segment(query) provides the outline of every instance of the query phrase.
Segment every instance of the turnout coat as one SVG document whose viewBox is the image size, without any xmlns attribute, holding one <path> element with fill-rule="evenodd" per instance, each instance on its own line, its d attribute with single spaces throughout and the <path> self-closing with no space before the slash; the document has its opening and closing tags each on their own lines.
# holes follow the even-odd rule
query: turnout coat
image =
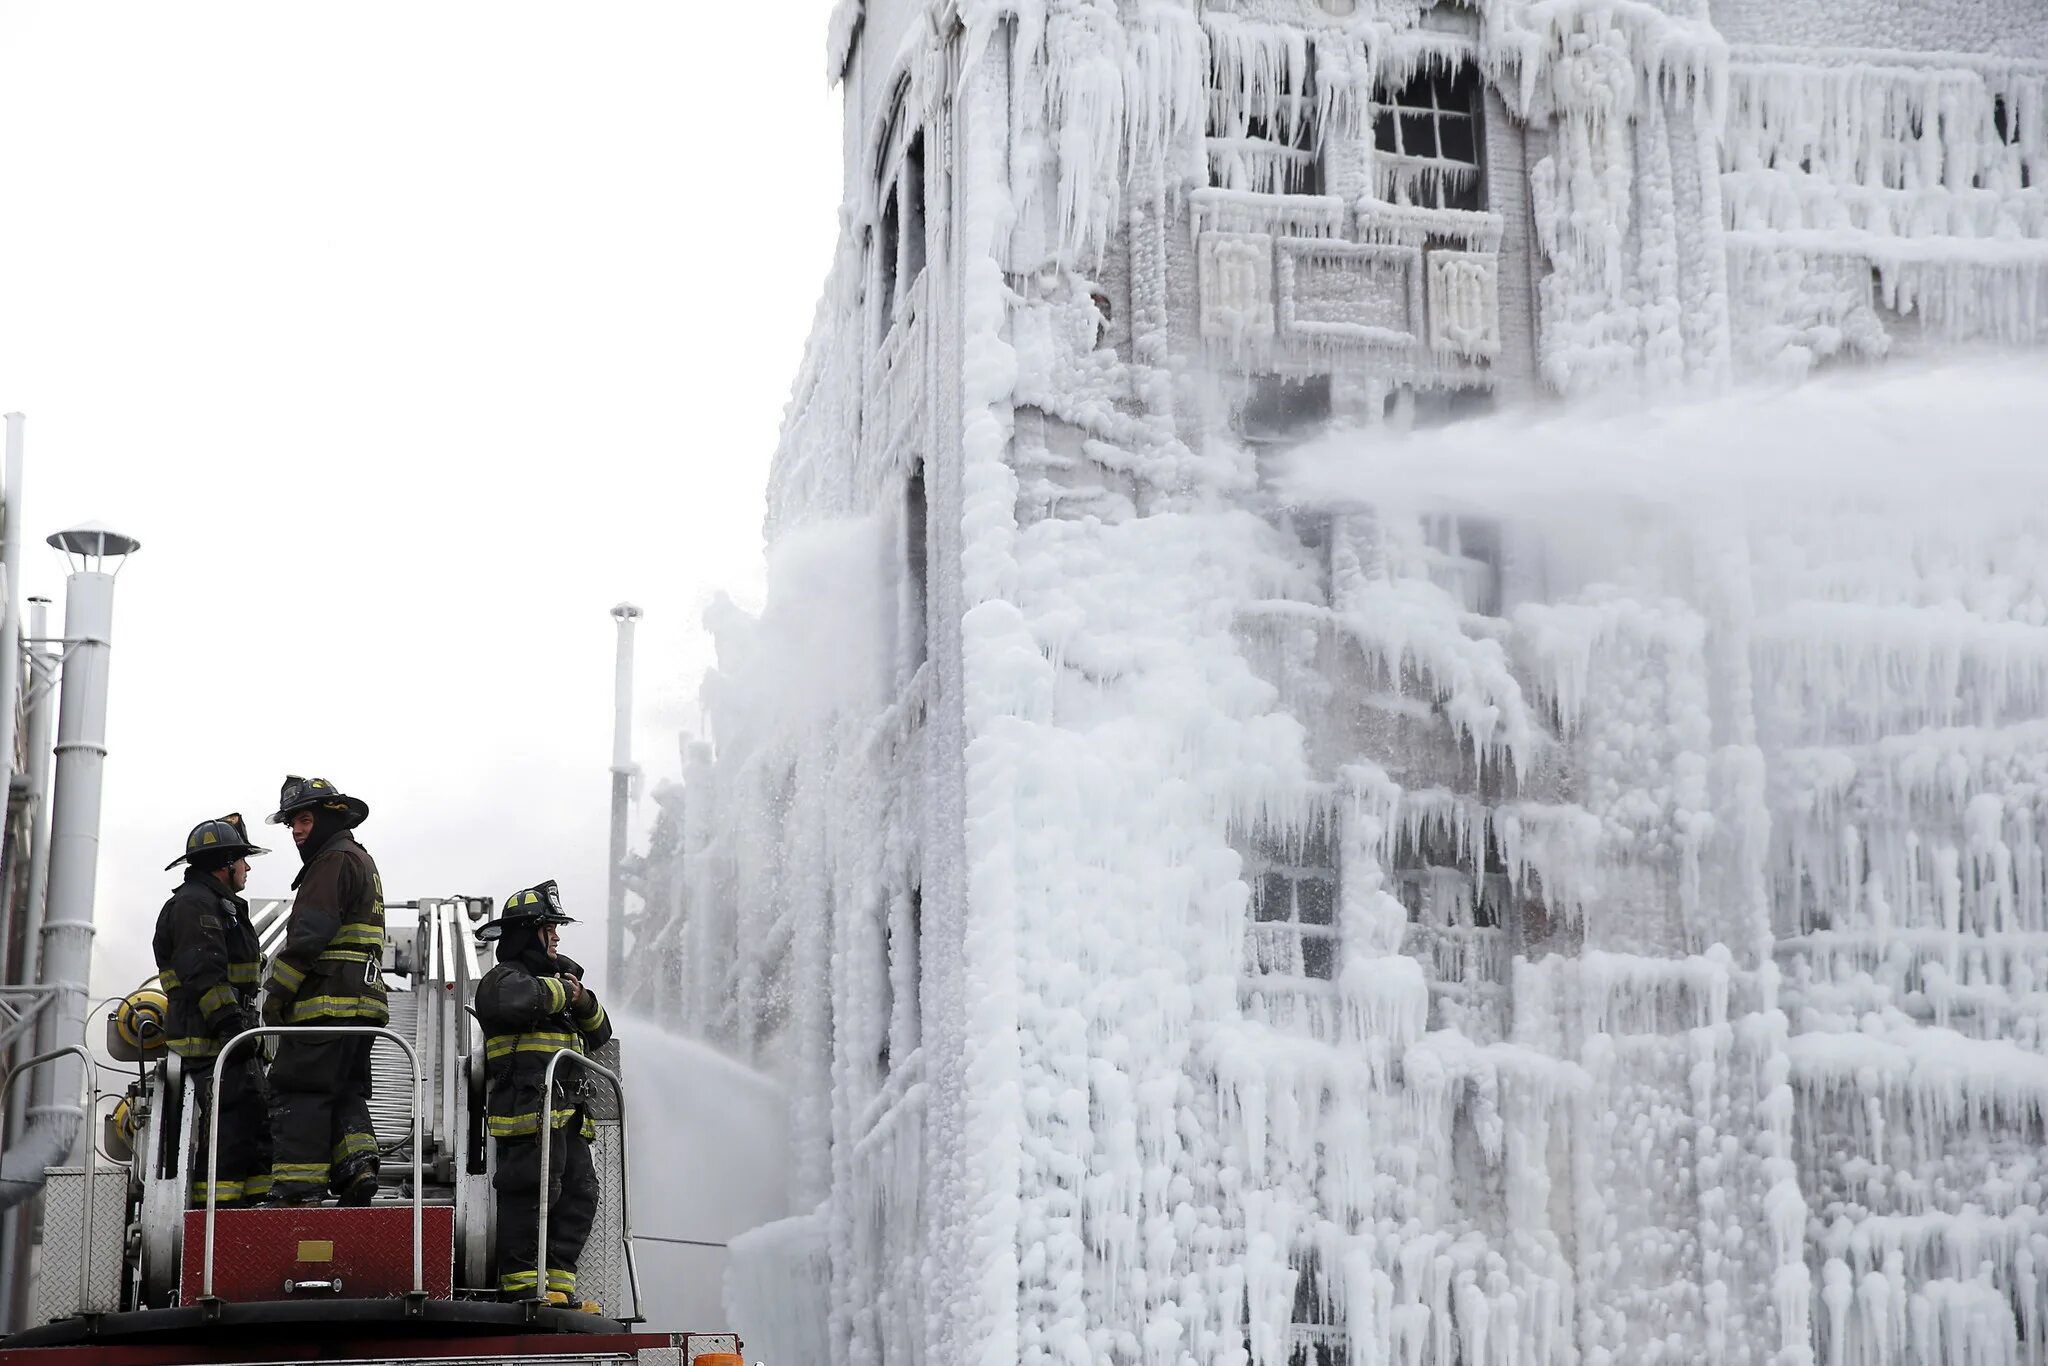
<svg viewBox="0 0 2048 1366">
<path fill-rule="evenodd" d="M 151 945 L 168 1003 L 166 1023 L 169 1047 L 185 1060 L 212 1060 L 231 1037 L 257 1021 L 254 1006 L 262 956 L 245 899 L 227 892 L 211 874 L 192 870 L 161 909 Z"/>
<path fill-rule="evenodd" d="M 295 898 L 285 938 L 272 963 L 266 989 L 266 1018 L 281 1023 L 317 1023 L 383 1025 L 388 1021 L 387 991 L 380 974 L 386 933 L 381 876 L 367 850 L 345 830 L 334 835 L 293 881 Z"/>
<path fill-rule="evenodd" d="M 566 1050 L 585 1055 L 606 1045 L 614 1033 L 602 1006 L 586 986 L 583 1004 L 571 1010 L 568 988 L 557 976 L 536 972 L 524 956 L 495 965 L 478 984 L 474 1010 L 486 1033 L 487 1131 L 497 1139 L 537 1137 L 544 1115 L 550 1128 L 561 1129 L 582 1114 L 586 1077 L 570 1067 L 558 1067 L 554 1096 L 542 1097 L 543 1078 L 551 1055 Z M 572 959 L 556 958 L 551 966 L 580 978 L 583 970 Z M 578 1131 L 585 1138 L 595 1137 L 594 1127 L 585 1115 Z"/>
</svg>

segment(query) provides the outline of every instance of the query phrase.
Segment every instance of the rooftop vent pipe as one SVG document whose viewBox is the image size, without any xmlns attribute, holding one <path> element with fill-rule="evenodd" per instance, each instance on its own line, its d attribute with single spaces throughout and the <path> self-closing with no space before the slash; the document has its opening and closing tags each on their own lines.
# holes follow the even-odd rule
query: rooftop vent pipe
<svg viewBox="0 0 2048 1366">
<path fill-rule="evenodd" d="M 40 931 L 40 981 L 58 989 L 37 1019 L 37 1052 L 49 1052 L 84 1040 L 97 866 L 114 581 L 125 557 L 140 547 L 138 541 L 94 524 L 51 535 L 48 543 L 66 554 L 72 570 L 67 580 L 64 661 L 55 755 L 46 912 Z M 80 1092 L 79 1063 L 67 1061 L 45 1069 L 34 1079 L 27 1128 L 0 1158 L 0 1210 L 33 1196 L 43 1184 L 46 1168 L 65 1161 L 85 1119 L 76 1099 Z"/>
</svg>

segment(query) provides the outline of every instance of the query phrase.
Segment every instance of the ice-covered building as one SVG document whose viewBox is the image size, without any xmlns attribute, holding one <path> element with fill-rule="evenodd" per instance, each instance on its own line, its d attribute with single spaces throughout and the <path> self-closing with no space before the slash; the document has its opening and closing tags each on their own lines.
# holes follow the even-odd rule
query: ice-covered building
<svg viewBox="0 0 2048 1366">
<path fill-rule="evenodd" d="M 710 744 L 693 752 L 642 986 L 683 1024 L 785 1078 L 795 1099 L 794 1217 L 735 1244 L 729 1299 L 768 1360 L 1400 1366 L 2048 1360 L 2048 1056 L 2048 550 L 2037 508 L 1903 532 L 1868 507 L 1611 518 L 1570 540 L 1495 500 L 1377 497 L 1372 454 L 1408 431 L 1555 394 L 1677 391 L 1979 341 L 2038 343 L 2048 325 L 2048 8 L 2034 0 L 841 0 L 827 70 L 845 88 L 845 227 L 773 463 L 767 611 L 715 613 Z"/>
</svg>

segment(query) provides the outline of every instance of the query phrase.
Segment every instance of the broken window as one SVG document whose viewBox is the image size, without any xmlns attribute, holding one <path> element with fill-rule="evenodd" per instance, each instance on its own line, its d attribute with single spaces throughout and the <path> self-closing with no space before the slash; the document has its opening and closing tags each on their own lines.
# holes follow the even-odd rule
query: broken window
<svg viewBox="0 0 2048 1366">
<path fill-rule="evenodd" d="M 1430 514 L 1422 519 L 1431 579 L 1457 599 L 1467 612 L 1496 618 L 1502 611 L 1502 536 L 1499 522 L 1489 518 Z"/>
<path fill-rule="evenodd" d="M 923 135 L 921 130 L 912 135 L 905 153 L 900 184 L 900 219 L 904 225 L 899 276 L 907 285 L 916 281 L 924 269 L 926 252 L 925 231 L 925 187 Z"/>
<path fill-rule="evenodd" d="M 928 572 L 928 515 L 924 467 L 921 460 L 912 470 L 906 482 L 903 509 L 903 543 L 904 565 L 900 631 L 904 644 L 900 662 L 899 688 L 907 685 L 928 656 L 927 576 Z"/>
<path fill-rule="evenodd" d="M 1252 377 L 1238 416 L 1238 428 L 1243 440 L 1260 445 L 1297 441 L 1313 436 L 1328 422 L 1332 414 L 1331 378 L 1327 375 L 1304 377 L 1264 375 Z"/>
<path fill-rule="evenodd" d="M 878 1011 L 873 1018 L 881 1023 L 876 1041 L 875 1070 L 878 1079 L 887 1079 L 892 1067 L 892 1037 L 894 1033 L 896 1001 L 894 963 L 898 950 L 893 904 L 894 898 L 885 894 L 879 898 L 875 911 L 879 960 L 875 965 L 879 992 Z"/>
<path fill-rule="evenodd" d="M 1232 69 L 1233 63 L 1220 57 L 1211 67 L 1206 138 L 1210 183 L 1219 188 L 1257 193 L 1315 195 L 1325 193 L 1313 49 L 1305 48 L 1291 55 L 1284 69 L 1256 74 Z"/>
<path fill-rule="evenodd" d="M 881 205 L 879 244 L 877 256 L 877 283 L 875 295 L 878 309 L 878 341 L 886 337 L 893 324 L 898 293 L 898 260 L 900 252 L 900 223 L 896 196 L 891 192 Z"/>
<path fill-rule="evenodd" d="M 908 960 L 904 967 L 903 977 L 905 992 L 905 1043 L 911 1050 L 921 1045 L 921 1011 L 923 942 L 921 885 L 909 889 L 907 904 L 906 952 Z"/>
<path fill-rule="evenodd" d="M 1431 208 L 1478 211 L 1485 207 L 1480 163 L 1480 81 L 1475 67 L 1467 61 L 1450 70 L 1424 69 L 1397 91 L 1382 94 L 1373 107 L 1373 122 L 1383 198 L 1395 203 Z"/>
<path fill-rule="evenodd" d="M 1348 1366 L 1348 1332 L 1334 1306 L 1320 1257 L 1311 1249 L 1296 1257 L 1297 1277 L 1294 1301 L 1291 1314 L 1288 1366 Z"/>
<path fill-rule="evenodd" d="M 1992 111 L 1993 133 L 2000 145 L 2020 154 L 2017 158 L 2019 169 L 2019 187 L 2026 190 L 2032 187 L 2031 167 L 2024 153 L 2024 143 L 2021 126 L 2012 106 L 2002 93 L 1993 96 Z M 1977 180 L 1978 187 L 1983 188 L 1983 177 L 1980 171 Z"/>
<path fill-rule="evenodd" d="M 874 268 L 878 339 L 886 338 L 923 271 L 926 260 L 926 195 L 923 130 L 908 117 L 899 91 L 897 107 L 880 148 L 877 165 L 877 235 Z"/>
<path fill-rule="evenodd" d="M 1331 819 L 1323 817 L 1311 820 L 1302 830 L 1260 835 L 1246 863 L 1245 875 L 1251 887 L 1251 917 L 1247 945 L 1248 970 L 1256 975 L 1278 975 L 1327 980 L 1335 978 L 1337 966 L 1337 933 L 1338 869 Z"/>
</svg>

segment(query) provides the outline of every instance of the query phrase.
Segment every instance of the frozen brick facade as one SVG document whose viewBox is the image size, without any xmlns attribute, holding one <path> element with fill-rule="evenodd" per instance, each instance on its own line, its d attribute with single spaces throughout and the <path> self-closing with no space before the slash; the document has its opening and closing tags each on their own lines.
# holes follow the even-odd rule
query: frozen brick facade
<svg viewBox="0 0 2048 1366">
<path fill-rule="evenodd" d="M 737 1243 L 728 1299 L 765 1360 L 846 1363 L 1058 1362 L 1526 1366 L 1581 1362 L 2042 1362 L 2048 934 L 2048 580 L 2034 523 L 1973 524 L 1913 539 L 1894 574 L 1854 576 L 1855 524 L 1621 527 L 1574 565 L 1513 511 L 1287 494 L 1282 475 L 1296 449 L 1332 431 L 1364 453 L 1409 431 L 1590 392 L 1686 392 L 1982 342 L 2036 344 L 2048 322 L 2048 14 L 2031 0 L 1955 5 L 1922 0 L 1016 0 L 842 0 L 826 63 L 845 93 L 845 228 L 787 415 L 770 485 L 771 596 L 759 620 L 722 607 L 702 745 L 669 825 L 639 990 L 688 1028 L 784 1077 L 794 1098 L 796 1218 Z"/>
</svg>

